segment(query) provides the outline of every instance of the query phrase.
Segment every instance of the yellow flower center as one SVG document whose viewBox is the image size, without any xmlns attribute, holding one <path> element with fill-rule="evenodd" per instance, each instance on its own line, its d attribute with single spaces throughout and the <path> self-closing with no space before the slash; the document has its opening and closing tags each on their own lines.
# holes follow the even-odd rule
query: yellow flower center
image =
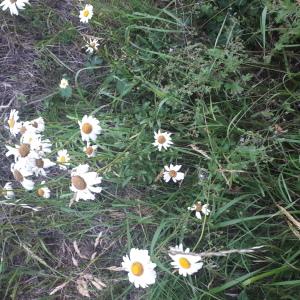
<svg viewBox="0 0 300 300">
<path fill-rule="evenodd" d="M 87 155 L 92 155 L 94 151 L 94 150 L 92 146 L 88 146 L 90 147 L 87 147 L 85 152 L 86 152 Z"/>
<path fill-rule="evenodd" d="M 84 190 L 87 186 L 86 182 L 85 181 L 83 178 L 77 175 L 76 176 L 72 176 L 71 181 L 74 187 L 78 190 Z"/>
<path fill-rule="evenodd" d="M 36 193 L 38 193 L 36 194 L 40 197 L 43 197 L 45 193 L 43 188 L 39 188 Z"/>
<path fill-rule="evenodd" d="M 141 276 L 144 272 L 144 270 L 143 265 L 139 262 L 134 262 L 131 267 L 131 272 L 136 276 Z"/>
<path fill-rule="evenodd" d="M 41 159 L 37 159 L 36 158 L 35 163 L 38 168 L 43 168 L 44 167 L 44 163 L 43 159 L 39 158 Z"/>
<path fill-rule="evenodd" d="M 174 178 L 175 177 L 177 176 L 177 172 L 174 170 L 170 170 L 169 173 L 170 177 Z"/>
<path fill-rule="evenodd" d="M 179 260 L 179 264 L 182 268 L 187 269 L 189 269 L 191 266 L 191 264 L 188 259 L 187 259 L 183 257 L 182 256 Z"/>
<path fill-rule="evenodd" d="M 15 124 L 15 121 L 13 117 L 12 118 L 8 120 L 8 122 L 9 128 L 13 128 Z"/>
<path fill-rule="evenodd" d="M 17 170 L 14 170 L 13 174 L 16 181 L 21 182 L 25 179 L 24 178 L 22 174 Z"/>
<path fill-rule="evenodd" d="M 65 156 L 62 156 L 58 157 L 57 161 L 60 163 L 65 163 L 66 161 L 66 157 Z"/>
<path fill-rule="evenodd" d="M 166 138 L 162 135 L 160 135 L 157 139 L 158 143 L 160 144 L 164 144 L 166 142 Z"/>
<path fill-rule="evenodd" d="M 84 17 L 88 17 L 89 15 L 90 14 L 88 9 L 84 9 L 83 11 L 83 15 Z"/>
<path fill-rule="evenodd" d="M 21 146 L 20 144 L 19 150 L 18 148 L 20 156 L 22 157 L 26 157 L 30 152 L 30 145 L 28 144 L 22 144 Z"/>
<path fill-rule="evenodd" d="M 87 123 L 84 123 L 82 127 L 82 131 L 86 134 L 90 134 L 91 133 L 93 128 L 91 124 Z"/>
</svg>

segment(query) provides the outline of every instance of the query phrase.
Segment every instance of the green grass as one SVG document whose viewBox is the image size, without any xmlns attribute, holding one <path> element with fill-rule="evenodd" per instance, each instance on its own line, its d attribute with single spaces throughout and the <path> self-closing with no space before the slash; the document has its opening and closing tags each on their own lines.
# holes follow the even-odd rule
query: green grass
<svg viewBox="0 0 300 300">
<path fill-rule="evenodd" d="M 70 175 L 66 173 L 52 174 L 47 181 L 53 193 L 51 199 L 41 201 L 36 196 L 21 189 L 16 190 L 18 202 L 43 207 L 40 212 L 2 205 L 1 220 L 1 299 L 57 299 L 49 291 L 69 280 L 69 285 L 57 295 L 81 299 L 74 287 L 76 278 L 84 271 L 94 274 L 107 284 L 107 288 L 101 292 L 91 288 L 91 295 L 96 299 L 297 299 L 300 293 L 299 270 L 300 242 L 275 204 L 281 204 L 296 220 L 300 218 L 299 195 L 300 148 L 299 105 L 299 27 L 300 5 L 287 0 L 275 4 L 271 1 L 192 1 L 161 1 L 159 6 L 147 1 L 92 1 L 96 13 L 89 26 L 80 26 L 77 19 L 78 7 L 66 12 L 42 4 L 24 10 L 24 24 L 16 22 L 13 28 L 20 37 L 26 31 L 39 29 L 42 35 L 33 45 L 40 55 L 36 62 L 49 85 L 49 97 L 42 101 L 39 112 L 21 109 L 23 120 L 42 114 L 46 121 L 46 135 L 53 143 L 53 159 L 57 150 L 67 148 L 72 158 L 72 167 L 86 162 L 77 122 L 85 114 L 92 114 L 99 119 L 104 132 L 98 138 L 99 151 L 96 157 L 88 160 L 89 165 L 103 177 L 103 191 L 96 201 L 80 202 L 68 207 L 71 196 L 69 189 Z M 249 248 L 264 245 L 263 249 L 253 254 L 234 254 L 206 259 L 203 269 L 187 279 L 172 272 L 167 249 L 181 242 L 196 252 Z M 107 270 L 112 266 L 120 266 L 123 257 L 131 247 L 147 249 L 157 266 L 158 278 L 156 284 L 142 291 L 134 289 L 128 282 L 126 273 Z M 99 256 L 91 263 L 80 259 L 79 267 L 72 266 L 72 241 L 77 240 L 81 248 L 90 253 L 90 246 L 101 230 L 103 234 L 102 243 L 98 248 Z M 156 179 L 165 164 L 182 164 L 187 174 L 181 185 L 169 184 Z M 82 34 L 90 34 L 103 38 L 97 60 L 81 54 Z M 174 147 L 158 153 L 152 145 L 154 132 L 160 128 L 173 133 Z M 197 200 L 210 204 L 213 213 L 201 222 L 186 210 Z M 57 91 L 58 83 L 65 73 L 74 89 L 71 98 L 62 98 Z M 69 52 L 78 58 L 78 64 L 69 65 Z M 195 151 L 190 144 L 206 152 L 210 159 Z M 281 126 L 287 132 L 275 133 L 275 125 Z M 75 18 L 66 21 L 65 14 Z"/>
</svg>

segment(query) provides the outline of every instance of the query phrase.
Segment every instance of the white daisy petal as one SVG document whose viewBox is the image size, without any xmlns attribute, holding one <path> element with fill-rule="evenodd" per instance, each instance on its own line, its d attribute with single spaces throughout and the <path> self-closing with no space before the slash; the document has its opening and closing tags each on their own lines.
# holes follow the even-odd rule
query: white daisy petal
<svg viewBox="0 0 300 300">
<path fill-rule="evenodd" d="M 21 124 L 21 123 L 17 121 L 19 120 L 18 111 L 14 109 L 10 111 L 10 114 L 8 119 L 7 122 L 10 132 L 13 136 L 15 136 L 20 132 Z"/>
<path fill-rule="evenodd" d="M 197 210 L 195 214 L 197 218 L 201 220 L 202 218 L 201 213 L 198 211 Z"/>
<path fill-rule="evenodd" d="M 5 198 L 9 200 L 14 198 L 15 196 L 15 194 L 12 187 L 12 183 L 10 182 L 9 182 L 5 184 L 2 190 L 2 193 Z"/>
</svg>

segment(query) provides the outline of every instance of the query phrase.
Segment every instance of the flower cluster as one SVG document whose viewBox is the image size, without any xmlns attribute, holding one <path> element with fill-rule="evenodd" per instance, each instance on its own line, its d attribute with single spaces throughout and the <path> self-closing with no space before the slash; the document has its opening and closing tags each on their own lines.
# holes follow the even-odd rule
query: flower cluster
<svg viewBox="0 0 300 300">
<path fill-rule="evenodd" d="M 94 185 L 99 185 L 102 181 L 102 177 L 99 177 L 96 172 L 89 172 L 89 164 L 84 164 L 72 169 L 71 174 L 71 185 L 70 189 L 74 192 L 74 200 L 79 201 L 80 199 L 85 200 L 95 200 L 95 194 L 102 192 L 102 188 Z M 90 142 L 95 142 L 102 129 L 101 128 L 97 119 L 91 116 L 85 115 L 82 120 L 78 122 L 80 129 L 81 137 L 83 142 L 86 142 L 86 145 L 83 150 L 88 158 L 96 156 L 97 145 L 91 145 Z"/>
<path fill-rule="evenodd" d="M 6 145 L 7 150 L 6 157 L 13 156 L 14 161 L 11 165 L 11 171 L 16 182 L 22 185 L 25 189 L 30 191 L 34 189 L 35 185 L 33 178 L 47 177 L 49 169 L 57 164 L 61 170 L 67 170 L 70 165 L 70 157 L 66 149 L 59 150 L 57 154 L 56 164 L 47 157 L 51 152 L 52 145 L 49 139 L 45 139 L 43 135 L 45 128 L 44 120 L 40 117 L 30 121 L 19 121 L 19 112 L 14 109 L 11 111 L 7 122 L 10 133 L 18 142 L 14 146 Z M 75 193 L 74 198 L 75 201 L 84 200 L 95 200 L 95 193 L 100 193 L 102 188 L 94 185 L 101 184 L 102 178 L 95 172 L 90 172 L 88 164 L 81 164 L 71 170 L 71 183 L 70 190 Z M 97 145 L 91 145 L 90 141 L 95 142 L 98 134 L 102 131 L 98 120 L 91 116 L 85 115 L 79 123 L 82 140 L 87 143 L 85 148 L 84 146 L 84 151 L 89 158 L 95 156 Z M 37 196 L 45 198 L 50 198 L 50 189 L 46 186 L 46 182 L 43 180 L 36 191 Z M 12 185 L 9 181 L 1 190 L 1 194 L 7 199 L 12 199 L 14 196 Z"/>
<path fill-rule="evenodd" d="M 165 182 L 168 182 L 172 180 L 175 183 L 180 182 L 184 179 L 185 175 L 183 172 L 179 172 L 182 166 L 180 165 L 175 165 L 171 164 L 168 166 L 169 165 L 164 166 L 164 169 L 162 173 L 163 178 Z M 160 151 L 163 149 L 168 150 L 174 143 L 172 142 L 171 133 L 167 132 L 163 132 L 159 129 L 158 132 L 154 132 L 154 141 L 153 145 Z M 197 203 L 192 205 L 192 207 L 188 207 L 188 210 L 192 211 L 196 211 L 196 217 L 201 220 L 201 213 L 207 216 L 208 216 L 210 212 L 208 203 L 202 206 L 201 202 L 197 202 Z"/>
<path fill-rule="evenodd" d="M 128 278 L 131 283 L 133 283 L 136 288 L 140 287 L 145 288 L 149 285 L 154 284 L 156 279 L 156 264 L 152 262 L 147 250 L 132 248 L 129 254 L 123 257 L 122 268 L 128 272 Z M 193 274 L 199 271 L 203 266 L 203 262 L 201 256 L 190 253 L 190 249 L 188 247 L 185 251 L 182 244 L 170 248 L 169 255 L 172 260 L 171 265 L 177 270 L 179 274 L 185 277 Z M 184 179 L 185 175 L 183 172 L 179 172 L 182 166 L 170 164 L 165 166 L 162 174 L 165 182 L 169 182 L 171 179 L 175 183 Z M 163 149 L 167 150 L 173 144 L 171 136 L 171 133 L 158 130 L 158 132 L 154 132 L 154 141 L 153 145 L 160 151 Z M 202 206 L 201 202 L 198 202 L 187 210 L 196 211 L 196 217 L 201 219 L 201 213 L 207 216 L 210 212 L 207 204 Z"/>
<path fill-rule="evenodd" d="M 30 5 L 29 0 L 3 0 L 0 4 L 0 8 L 1 6 L 3 11 L 4 11 L 8 9 L 9 10 L 11 15 L 19 15 L 19 10 L 24 10 L 26 6 L 26 4 Z M 94 10 L 93 5 L 87 3 L 79 13 L 79 19 L 81 23 L 83 23 L 87 24 L 92 18 L 94 14 Z M 98 44 L 99 39 L 95 38 L 89 38 L 89 40 L 85 42 L 86 53 L 91 54 L 92 54 L 98 51 L 99 43 Z M 64 89 L 67 87 L 68 83 L 66 80 L 61 83 L 61 88 Z"/>
<path fill-rule="evenodd" d="M 48 156 L 52 153 L 52 145 L 49 139 L 44 138 L 45 123 L 42 117 L 29 121 L 20 121 L 18 111 L 12 110 L 7 122 L 10 133 L 18 141 L 14 146 L 6 145 L 7 150 L 6 157 L 13 157 L 14 161 L 11 165 L 11 171 L 15 180 L 27 190 L 33 190 L 36 183 L 33 178 L 48 177 L 48 169 L 57 165 L 60 170 L 70 172 L 70 189 L 74 194 L 73 200 L 94 200 L 97 194 L 102 191 L 102 187 L 98 186 L 102 183 L 102 177 L 98 176 L 97 172 L 91 171 L 88 164 L 79 164 L 68 171 L 72 161 L 67 149 L 60 149 L 57 153 L 56 162 L 51 161 Z M 155 283 L 157 275 L 155 269 L 157 265 L 152 262 L 147 250 L 132 248 L 129 255 L 123 256 L 122 269 L 128 272 L 129 281 L 137 288 L 145 288 Z M 185 251 L 182 244 L 170 248 L 169 255 L 172 261 L 171 265 L 183 276 L 191 275 L 199 271 L 203 266 L 202 256 L 191 254 L 188 247 Z M 84 144 L 83 151 L 88 159 L 96 156 L 98 146 L 95 141 L 102 130 L 98 120 L 92 116 L 84 115 L 81 121 L 78 121 L 82 141 Z M 161 175 L 166 183 L 172 182 L 181 184 L 185 177 L 185 173 L 180 171 L 183 165 L 170 164 L 164 166 Z M 166 151 L 174 145 L 170 132 L 159 130 L 154 133 L 154 140 L 152 144 L 159 152 Z M 23 10 L 30 0 L 4 0 L 0 5 L 3 10 L 9 9 L 11 14 L 18 15 L 18 9 Z M 197 202 L 187 209 L 194 212 L 198 219 L 202 219 L 202 215 L 208 216 L 210 212 L 209 205 Z M 88 4 L 79 12 L 79 20 L 83 23 L 89 23 L 95 13 L 92 5 Z M 51 193 L 45 180 L 40 180 L 36 194 L 40 197 L 49 198 Z M 62 97 L 70 97 L 72 90 L 67 78 L 62 78 L 59 86 Z M 92 54 L 98 51 L 99 44 L 97 38 L 91 38 L 86 43 L 85 47 L 88 54 Z M 82 295 L 88 295 L 86 288 L 88 280 L 95 282 L 93 275 L 86 277 L 82 277 L 77 281 Z M 8 182 L 1 190 L 1 194 L 7 199 L 12 199 L 14 195 L 12 183 Z"/>
<path fill-rule="evenodd" d="M 6 156 L 8 157 L 12 156 L 15 160 L 11 165 L 11 171 L 15 180 L 27 190 L 34 190 L 35 183 L 32 179 L 33 175 L 37 178 L 47 175 L 47 170 L 56 164 L 46 157 L 51 151 L 52 144 L 49 139 L 45 139 L 43 135 L 45 128 L 44 120 L 40 117 L 30 121 L 20 121 L 19 118 L 18 111 L 13 109 L 10 113 L 7 123 L 11 134 L 18 142 L 13 146 L 11 145 L 6 145 L 7 151 Z M 41 181 L 40 187 L 37 191 L 37 195 L 41 197 L 48 198 L 50 197 L 50 190 L 45 185 L 45 181 Z M 11 183 L 8 183 L 9 188 L 11 189 Z"/>
<path fill-rule="evenodd" d="M 170 182 L 171 178 L 174 183 L 182 181 L 184 179 L 185 175 L 183 172 L 179 172 L 182 166 L 180 165 L 176 165 L 170 164 L 170 166 L 164 166 L 163 177 L 165 182 Z M 170 148 L 173 144 L 171 136 L 171 133 L 167 132 L 163 132 L 159 129 L 158 132 L 154 132 L 154 141 L 153 145 L 160 151 L 163 149 L 168 150 L 169 146 Z"/>
<path fill-rule="evenodd" d="M 143 250 L 132 248 L 130 251 L 129 255 L 123 256 L 122 269 L 128 272 L 128 277 L 130 282 L 133 283 L 136 288 L 140 287 L 145 288 L 149 285 L 154 284 L 156 279 L 156 272 L 155 270 L 156 264 L 152 262 L 147 250 Z M 190 250 L 188 247 L 184 252 L 182 243 L 178 246 L 172 247 L 170 249 L 169 255 L 172 260 L 171 264 L 176 270 L 177 268 L 179 274 L 185 277 L 188 275 L 191 275 L 197 272 L 203 267 L 203 263 L 201 257 L 190 254 Z"/>
</svg>

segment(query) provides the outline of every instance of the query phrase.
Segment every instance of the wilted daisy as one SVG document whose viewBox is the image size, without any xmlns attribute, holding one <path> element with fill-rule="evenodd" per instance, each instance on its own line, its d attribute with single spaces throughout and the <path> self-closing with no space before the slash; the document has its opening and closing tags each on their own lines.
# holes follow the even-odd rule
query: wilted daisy
<svg viewBox="0 0 300 300">
<path fill-rule="evenodd" d="M 171 133 L 166 132 L 162 133 L 159 129 L 158 132 L 154 132 L 154 136 L 155 142 L 152 144 L 157 147 L 159 151 L 161 151 L 163 147 L 166 151 L 173 143 L 171 137 Z"/>
<path fill-rule="evenodd" d="M 71 188 L 70 186 L 71 191 L 75 192 L 75 201 L 79 201 L 80 199 L 87 200 L 94 200 L 96 196 L 92 193 L 100 193 L 102 189 L 101 187 L 97 187 L 93 185 L 99 185 L 102 181 L 102 178 L 98 176 L 99 175 L 95 172 L 89 172 L 89 167 L 86 163 L 85 165 L 80 165 L 72 170 L 71 175 Z"/>
<path fill-rule="evenodd" d="M 39 188 L 36 192 L 37 196 L 42 197 L 47 199 L 50 198 L 50 193 L 51 193 L 49 188 L 47 186 L 43 186 Z M 42 184 L 40 185 L 45 185 L 45 181 L 44 181 L 40 183 Z"/>
<path fill-rule="evenodd" d="M 88 23 L 91 18 L 92 18 L 93 14 L 93 6 L 89 4 L 87 4 L 84 9 L 80 11 L 79 18 L 80 18 L 80 22 L 84 23 Z"/>
<path fill-rule="evenodd" d="M 52 144 L 49 139 L 47 139 L 43 140 L 42 137 L 37 137 L 31 144 L 32 149 L 33 149 L 42 157 L 46 155 L 47 153 L 51 153 L 51 150 Z"/>
<path fill-rule="evenodd" d="M 97 39 L 90 39 L 88 43 L 86 45 L 86 52 L 90 54 L 92 54 L 98 50 L 98 48 L 99 44 Z"/>
<path fill-rule="evenodd" d="M 68 80 L 64 78 L 62 79 L 61 80 L 61 81 L 59 85 L 60 88 L 62 89 L 66 89 L 69 85 Z"/>
<path fill-rule="evenodd" d="M 185 175 L 181 172 L 177 172 L 181 169 L 181 165 L 175 165 L 170 164 L 170 166 L 164 166 L 164 170 L 165 170 L 163 174 L 163 179 L 164 177 L 165 182 L 169 182 L 171 178 L 172 179 L 174 183 L 175 182 L 183 180 Z"/>
<path fill-rule="evenodd" d="M 11 15 L 18 15 L 18 9 L 22 10 L 23 9 L 25 8 L 25 4 L 29 4 L 29 0 L 4 0 L 0 5 L 1 6 L 3 11 L 9 8 Z"/>
<path fill-rule="evenodd" d="M 202 203 L 198 201 L 197 203 L 192 205 L 192 207 L 188 207 L 188 210 L 193 211 L 195 211 L 195 214 L 198 219 L 201 219 L 202 217 L 201 213 L 207 216 L 208 215 L 210 214 L 209 204 L 205 204 L 203 206 Z"/>
<path fill-rule="evenodd" d="M 13 190 L 11 182 L 7 182 L 9 183 L 6 183 L 2 189 L 2 190 L 0 194 L 1 195 L 3 195 L 6 199 L 10 200 L 8 199 L 13 199 L 15 195 Z"/>
<path fill-rule="evenodd" d="M 154 284 L 156 279 L 156 273 L 154 269 L 156 266 L 156 264 L 151 262 L 151 260 L 147 250 L 142 250 L 134 248 L 130 249 L 130 254 L 123 257 L 122 267 L 128 272 L 128 277 L 130 282 L 133 283 L 136 288 L 140 287 L 145 288 L 149 285 Z"/>
<path fill-rule="evenodd" d="M 7 121 L 9 128 L 11 134 L 15 136 L 20 132 L 21 125 L 22 124 L 17 121 L 19 120 L 18 111 L 14 109 L 12 111 L 11 109 L 10 115 Z"/>
<path fill-rule="evenodd" d="M 89 158 L 91 157 L 95 157 L 97 151 L 97 147 L 99 146 L 95 145 L 91 145 L 88 143 L 87 142 L 87 146 L 83 148 L 83 150 Z"/>
<path fill-rule="evenodd" d="M 14 164 L 11 165 L 11 172 L 12 172 L 15 179 L 18 182 L 27 190 L 32 190 L 34 187 L 34 183 L 32 180 L 25 178 L 32 175 L 32 173 L 29 169 L 25 168 L 23 164 L 19 161 Z"/>
<path fill-rule="evenodd" d="M 179 274 L 184 276 L 191 275 L 195 273 L 200 269 L 202 268 L 203 264 L 203 262 L 201 262 L 201 257 L 189 254 L 190 250 L 188 247 L 184 252 L 183 247 L 183 245 L 181 244 L 177 246 L 170 248 L 171 253 L 168 255 L 172 258 L 173 262 L 171 262 L 174 268 L 178 269 Z M 182 252 L 177 254 L 176 252 Z"/>
<path fill-rule="evenodd" d="M 82 139 L 83 141 L 87 141 L 87 143 L 90 139 L 94 141 L 97 139 L 97 135 L 101 133 L 101 128 L 99 124 L 99 121 L 95 118 L 94 117 L 85 115 L 82 119 L 82 122 L 78 121 L 78 123 L 80 127 Z"/>
<path fill-rule="evenodd" d="M 46 176 L 46 172 L 45 169 L 47 169 L 55 165 L 55 163 L 46 158 L 36 158 L 31 160 L 32 166 L 31 168 L 33 173 L 36 175 L 34 176 L 40 176 L 38 175 Z"/>
<path fill-rule="evenodd" d="M 70 165 L 69 160 L 70 162 L 70 157 L 67 150 L 65 149 L 58 151 L 57 158 L 57 163 L 59 164 L 59 168 L 65 170 L 68 168 L 66 167 Z"/>
</svg>

